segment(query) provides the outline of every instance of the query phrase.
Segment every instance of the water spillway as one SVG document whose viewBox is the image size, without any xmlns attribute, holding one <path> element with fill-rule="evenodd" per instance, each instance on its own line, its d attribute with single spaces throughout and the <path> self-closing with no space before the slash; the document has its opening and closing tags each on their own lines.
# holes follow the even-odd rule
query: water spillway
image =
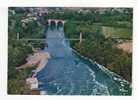
<svg viewBox="0 0 138 100">
<path fill-rule="evenodd" d="M 52 57 L 53 58 L 49 59 L 48 63 L 44 69 L 38 73 L 37 77 L 39 81 L 41 83 L 39 86 L 40 90 L 44 92 L 45 94 L 50 95 L 130 95 L 131 93 L 131 88 L 128 82 L 124 80 L 119 76 L 109 71 L 102 66 L 94 62 L 89 60 L 74 52 L 72 48 L 70 47 L 69 43 L 70 42 L 65 39 L 64 32 L 63 28 L 55 29 L 52 30 L 49 28 L 46 33 L 46 41 L 49 47 L 45 47 L 44 51 L 46 51 L 50 53 Z"/>
</svg>

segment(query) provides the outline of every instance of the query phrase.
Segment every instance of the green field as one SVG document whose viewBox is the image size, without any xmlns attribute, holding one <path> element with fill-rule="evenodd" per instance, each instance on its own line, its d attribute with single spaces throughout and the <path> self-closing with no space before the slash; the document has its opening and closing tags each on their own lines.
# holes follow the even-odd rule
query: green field
<svg viewBox="0 0 138 100">
<path fill-rule="evenodd" d="M 102 33 L 106 36 L 105 37 L 120 38 L 126 38 L 131 39 L 132 37 L 132 29 L 126 28 L 118 28 L 114 27 L 102 26 L 102 31 L 101 29 Z"/>
</svg>

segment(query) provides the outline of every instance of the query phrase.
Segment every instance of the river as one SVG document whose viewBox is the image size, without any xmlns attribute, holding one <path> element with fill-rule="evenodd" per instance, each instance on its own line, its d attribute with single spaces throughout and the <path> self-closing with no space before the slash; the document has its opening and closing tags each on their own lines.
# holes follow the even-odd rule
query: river
<svg viewBox="0 0 138 100">
<path fill-rule="evenodd" d="M 37 77 L 40 84 L 39 85 L 40 92 L 47 95 L 131 95 L 131 88 L 129 83 L 116 74 L 112 72 L 111 72 L 104 67 L 93 61 L 88 59 L 87 58 L 80 55 L 71 48 L 69 42 L 65 37 L 63 28 L 56 29 L 52 30 L 49 28 L 46 33 L 46 42 L 48 43 L 48 47 L 45 47 L 44 51 L 46 51 L 50 53 L 52 57 L 44 69 L 38 73 Z"/>
</svg>

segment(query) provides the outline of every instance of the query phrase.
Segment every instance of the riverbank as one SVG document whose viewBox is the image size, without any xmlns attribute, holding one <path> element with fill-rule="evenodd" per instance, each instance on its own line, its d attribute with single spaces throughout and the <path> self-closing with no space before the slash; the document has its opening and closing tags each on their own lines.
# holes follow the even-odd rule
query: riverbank
<svg viewBox="0 0 138 100">
<path fill-rule="evenodd" d="M 121 80 L 125 82 L 126 82 L 126 83 L 131 85 L 132 84 L 128 81 L 124 79 L 123 78 L 123 77 L 114 72 L 110 71 L 109 69 L 104 66 L 99 64 L 95 61 L 90 58 L 89 58 L 85 56 L 81 55 L 82 54 L 78 52 L 80 51 L 75 50 L 75 48 L 73 48 L 72 51 L 79 56 L 84 59 L 88 61 L 93 64 L 95 64 L 108 75 L 110 76 L 114 76 L 113 75 L 117 77 L 119 81 L 120 80 Z M 116 78 L 116 80 L 117 80 L 117 79 Z"/>
<path fill-rule="evenodd" d="M 74 44 L 74 48 L 78 51 L 83 55 L 92 59 L 96 61 L 100 64 L 104 66 L 110 70 L 117 73 L 118 74 L 127 80 L 131 83 L 132 75 L 131 77 L 132 65 L 132 58 L 131 53 L 129 54 L 119 49 L 112 47 L 113 46 L 109 44 L 105 45 L 104 46 L 99 44 L 95 41 L 96 42 L 94 46 L 93 42 L 88 41 L 86 42 L 81 44 L 80 46 L 76 44 L 75 46 Z"/>
</svg>

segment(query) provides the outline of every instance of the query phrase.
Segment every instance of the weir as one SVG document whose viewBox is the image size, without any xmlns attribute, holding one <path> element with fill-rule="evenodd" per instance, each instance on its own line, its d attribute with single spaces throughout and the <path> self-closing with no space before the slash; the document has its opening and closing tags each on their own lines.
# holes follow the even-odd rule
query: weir
<svg viewBox="0 0 138 100">
<path fill-rule="evenodd" d="M 40 83 L 39 88 L 42 94 L 53 95 L 130 95 L 131 93 L 131 89 L 129 85 L 129 84 L 120 77 L 119 77 L 114 74 L 104 70 L 104 67 L 97 64 L 74 52 L 72 48 L 70 47 L 69 40 L 66 40 L 64 33 L 63 26 L 58 29 L 56 28 L 53 30 L 49 27 L 46 33 L 46 42 L 48 45 L 48 47 L 45 47 L 44 50 L 45 51 L 50 53 L 52 57 L 47 64 L 43 70 L 38 73 L 37 78 Z"/>
</svg>

